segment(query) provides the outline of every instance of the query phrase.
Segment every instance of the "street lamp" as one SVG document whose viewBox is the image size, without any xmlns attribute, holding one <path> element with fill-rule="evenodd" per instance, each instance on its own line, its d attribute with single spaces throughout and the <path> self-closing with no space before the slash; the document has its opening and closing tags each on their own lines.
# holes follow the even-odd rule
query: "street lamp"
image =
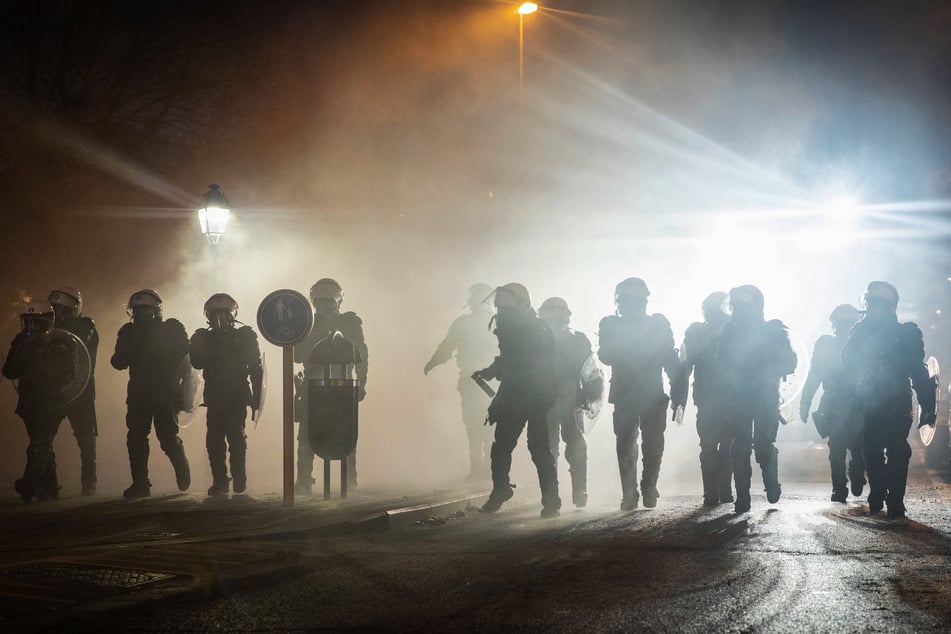
<svg viewBox="0 0 951 634">
<path fill-rule="evenodd" d="M 535 13 L 539 8 L 537 4 L 532 2 L 525 2 L 518 7 L 517 12 L 519 16 L 519 89 L 521 94 L 523 89 L 524 61 L 524 16 Z"/>
<path fill-rule="evenodd" d="M 204 196 L 204 205 L 198 209 L 198 217 L 201 231 L 211 245 L 217 245 L 219 240 L 226 230 L 230 215 L 230 207 L 226 197 L 217 184 L 211 184 L 208 191 Z"/>
</svg>

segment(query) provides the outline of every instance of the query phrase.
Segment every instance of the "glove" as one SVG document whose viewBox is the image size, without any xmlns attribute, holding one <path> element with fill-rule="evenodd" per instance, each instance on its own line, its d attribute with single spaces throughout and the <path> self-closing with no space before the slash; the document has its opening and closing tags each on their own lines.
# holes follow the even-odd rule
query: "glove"
<svg viewBox="0 0 951 634">
<path fill-rule="evenodd" d="M 361 383 L 358 387 L 357 399 L 359 403 L 360 402 L 365 399 L 366 394 L 366 390 L 365 388 Z"/>
<path fill-rule="evenodd" d="M 684 409 L 684 405 L 677 405 L 672 412 L 672 416 L 671 421 L 675 422 L 679 425 L 683 424 Z"/>
<path fill-rule="evenodd" d="M 808 422 L 809 410 L 805 409 L 800 409 L 799 416 L 801 422 L 805 424 L 809 423 Z"/>
<path fill-rule="evenodd" d="M 936 423 L 936 414 L 933 412 L 922 413 L 918 426 L 920 428 L 926 426 L 934 427 Z"/>
</svg>

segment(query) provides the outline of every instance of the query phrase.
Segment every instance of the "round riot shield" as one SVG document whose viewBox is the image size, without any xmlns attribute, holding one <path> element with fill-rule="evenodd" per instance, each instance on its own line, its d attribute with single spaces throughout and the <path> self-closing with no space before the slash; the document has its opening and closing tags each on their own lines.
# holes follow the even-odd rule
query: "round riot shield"
<svg viewBox="0 0 951 634">
<path fill-rule="evenodd" d="M 936 390 L 936 404 L 941 402 L 939 385 L 940 381 L 939 377 L 940 371 L 940 367 L 937 359 L 933 356 L 929 356 L 926 363 L 930 377 L 935 378 Z M 922 443 L 925 447 L 929 447 L 934 441 L 938 425 L 937 421 L 935 425 L 925 425 L 918 428 L 919 437 Z M 913 422 L 916 427 L 921 418 L 921 407 L 919 405 L 914 408 Z"/>
<path fill-rule="evenodd" d="M 179 427 L 186 428 L 192 423 L 199 408 L 203 394 L 204 383 L 202 372 L 191 365 L 190 357 L 187 353 L 181 360 L 176 370 L 174 400 L 176 409 L 179 413 Z"/>
<path fill-rule="evenodd" d="M 598 364 L 594 354 L 590 354 L 582 365 L 579 376 L 582 406 L 575 413 L 575 423 L 584 434 L 589 432 L 596 426 L 603 403 L 604 391 L 604 377 L 603 370 Z"/>
<path fill-rule="evenodd" d="M 26 354 L 29 349 L 31 356 L 27 368 L 27 375 L 31 386 L 45 407 L 55 409 L 67 406 L 79 397 L 86 389 L 92 373 L 92 366 L 88 351 L 80 339 L 72 333 L 61 329 L 54 329 L 35 346 L 21 345 L 13 355 Z"/>
</svg>

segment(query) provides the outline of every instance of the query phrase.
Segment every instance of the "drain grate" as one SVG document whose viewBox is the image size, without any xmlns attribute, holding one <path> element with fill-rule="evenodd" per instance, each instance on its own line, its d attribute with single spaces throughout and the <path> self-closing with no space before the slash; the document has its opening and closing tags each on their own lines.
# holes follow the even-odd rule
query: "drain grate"
<svg viewBox="0 0 951 634">
<path fill-rule="evenodd" d="M 140 570 L 108 568 L 70 564 L 38 563 L 2 571 L 2 576 L 21 581 L 36 581 L 54 584 L 85 585 L 120 588 L 129 588 L 170 578 L 171 574 Z"/>
</svg>

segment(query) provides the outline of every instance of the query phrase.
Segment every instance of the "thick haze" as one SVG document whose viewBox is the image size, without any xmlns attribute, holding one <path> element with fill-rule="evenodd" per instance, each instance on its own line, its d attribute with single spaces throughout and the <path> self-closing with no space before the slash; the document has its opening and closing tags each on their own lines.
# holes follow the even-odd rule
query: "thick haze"
<svg viewBox="0 0 951 634">
<path fill-rule="evenodd" d="M 181 319 L 190 332 L 203 325 L 202 302 L 215 291 L 230 292 L 240 304 L 239 318 L 254 327 L 259 300 L 277 287 L 306 291 L 319 277 L 335 277 L 345 289 L 344 308 L 362 316 L 370 352 L 368 395 L 362 406 L 359 466 L 362 484 L 446 484 L 465 475 L 467 457 L 452 363 L 424 378 L 422 367 L 463 305 L 469 284 L 523 282 L 537 305 L 550 295 L 562 295 L 573 309 L 573 326 L 592 336 L 600 318 L 612 312 L 614 284 L 630 275 L 645 278 L 652 291 L 649 309 L 669 316 L 678 342 L 708 292 L 754 282 L 765 292 L 767 316 L 786 320 L 808 351 L 836 303 L 857 303 L 867 280 L 890 279 L 902 294 L 901 314 L 924 326 L 931 353 L 949 366 L 951 143 L 951 9 L 941 3 L 740 2 L 685 3 L 563 0 L 525 18 L 525 83 L 518 80 L 518 20 L 512 3 L 493 2 L 276 3 L 198 3 L 177 9 L 75 2 L 35 11 L 33 3 L 8 4 L 0 82 L 0 214 L 4 342 L 16 333 L 16 301 L 22 290 L 43 298 L 56 284 L 80 287 L 102 338 L 97 376 L 101 489 L 116 491 L 130 481 L 125 449 L 124 402 L 126 377 L 108 365 L 129 294 L 142 287 L 158 288 L 165 300 L 165 315 Z M 251 493 L 280 489 L 280 350 L 263 341 L 272 391 L 261 426 L 248 425 Z M 660 490 L 700 486 L 692 407 L 683 429 L 671 428 Z M 0 382 L 1 483 L 19 476 L 27 442 L 9 381 Z M 215 250 L 200 236 L 193 208 L 210 183 L 219 182 L 233 205 L 233 223 Z M 609 406 L 590 438 L 593 489 L 618 487 Z M 182 433 L 198 489 L 209 483 L 202 414 Z M 65 423 L 55 444 L 66 495 L 78 490 L 78 451 Z M 150 465 L 156 493 L 174 489 L 171 467 L 154 440 Z M 535 480 L 524 446 L 517 452 L 515 482 Z M 781 438 L 811 438 L 802 425 L 780 431 Z M 858 211 L 840 201 L 845 195 L 859 201 Z"/>
</svg>

